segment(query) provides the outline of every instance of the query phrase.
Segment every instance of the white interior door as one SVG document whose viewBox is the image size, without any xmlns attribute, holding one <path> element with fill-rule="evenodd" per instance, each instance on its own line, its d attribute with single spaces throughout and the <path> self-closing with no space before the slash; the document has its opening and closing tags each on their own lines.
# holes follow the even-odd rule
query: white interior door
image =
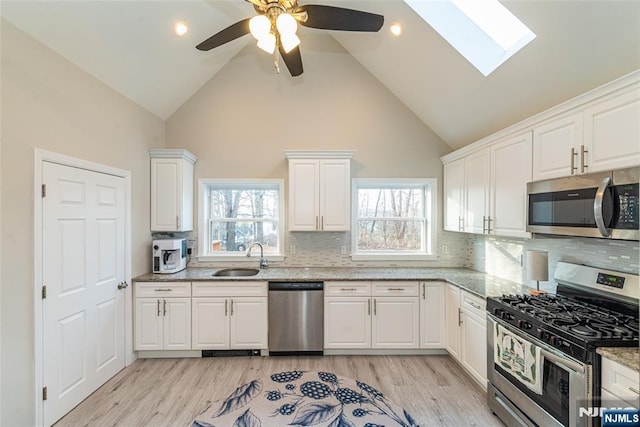
<svg viewBox="0 0 640 427">
<path fill-rule="evenodd" d="M 46 426 L 51 425 L 124 367 L 125 342 L 124 325 L 124 290 L 118 289 L 118 284 L 125 281 L 125 178 L 52 163 L 44 162 L 42 166 L 42 179 L 47 191 L 42 203 L 43 283 L 46 287 L 46 297 L 42 303 L 43 335 L 43 384 L 48 391 L 43 407 L 43 421 Z"/>
</svg>

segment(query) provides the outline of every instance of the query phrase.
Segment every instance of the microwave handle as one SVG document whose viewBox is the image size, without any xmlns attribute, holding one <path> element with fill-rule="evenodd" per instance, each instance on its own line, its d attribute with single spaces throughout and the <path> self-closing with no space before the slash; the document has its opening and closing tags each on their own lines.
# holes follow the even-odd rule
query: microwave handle
<svg viewBox="0 0 640 427">
<path fill-rule="evenodd" d="M 611 181 L 611 177 L 606 176 L 598 188 L 595 196 L 594 205 L 594 214 L 596 225 L 600 233 L 604 237 L 610 237 L 611 232 L 606 227 L 604 223 L 603 212 L 603 204 L 604 196 L 605 192 Z"/>
</svg>

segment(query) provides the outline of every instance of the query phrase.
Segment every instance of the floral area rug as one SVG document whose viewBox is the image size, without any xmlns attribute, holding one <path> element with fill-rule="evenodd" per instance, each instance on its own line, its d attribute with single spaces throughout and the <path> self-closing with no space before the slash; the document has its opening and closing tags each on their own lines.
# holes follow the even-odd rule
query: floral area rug
<svg viewBox="0 0 640 427">
<path fill-rule="evenodd" d="M 413 427 L 417 426 L 410 415 L 402 408 L 388 399 L 384 394 L 368 384 L 328 372 L 306 371 L 287 371 L 273 374 L 264 378 L 254 380 L 239 387 L 224 400 L 215 402 L 193 421 L 192 427 L 248 427 L 307 426 L 330 427 L 383 426 L 387 427 L 398 426 Z"/>
</svg>

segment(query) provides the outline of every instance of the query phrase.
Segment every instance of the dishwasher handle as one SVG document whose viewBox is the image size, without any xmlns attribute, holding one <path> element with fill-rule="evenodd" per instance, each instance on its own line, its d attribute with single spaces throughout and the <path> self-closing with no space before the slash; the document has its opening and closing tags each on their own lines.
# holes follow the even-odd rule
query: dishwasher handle
<svg viewBox="0 0 640 427">
<path fill-rule="evenodd" d="M 311 290 L 316 291 L 322 291 L 324 286 L 324 282 L 269 282 L 268 287 L 269 291 L 307 291 Z"/>
</svg>

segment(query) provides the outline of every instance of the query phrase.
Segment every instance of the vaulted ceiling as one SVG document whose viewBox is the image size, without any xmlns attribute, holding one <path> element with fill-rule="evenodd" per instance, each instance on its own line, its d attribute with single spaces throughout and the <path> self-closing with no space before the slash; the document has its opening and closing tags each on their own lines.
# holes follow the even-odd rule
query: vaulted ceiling
<svg viewBox="0 0 640 427">
<path fill-rule="evenodd" d="M 578 0 L 574 1 L 534 0 L 503 1 L 504 5 L 537 34 L 537 38 L 486 78 L 401 0 L 313 0 L 309 2 L 300 0 L 301 4 L 324 4 L 376 12 L 385 16 L 385 25 L 379 33 L 356 33 L 300 28 L 302 58 L 322 54 L 309 45 L 305 50 L 305 35 L 332 37 L 451 147 L 459 148 L 565 100 L 640 68 L 640 1 Z M 255 13 L 252 4 L 240 0 L 92 1 L 84 0 L 45 1 L 1 0 L 0 16 L 125 96 L 165 120 L 254 39 L 246 36 L 208 52 L 197 51 L 194 46 L 214 33 Z M 189 32 L 180 38 L 173 34 L 172 26 L 178 19 L 189 24 Z M 303 92 L 305 75 L 314 71 L 306 68 L 304 75 L 292 79 L 284 70 L 278 78 L 289 79 Z M 405 32 L 398 38 L 389 33 L 389 24 L 395 21 L 402 23 Z M 271 62 L 268 55 L 255 47 L 255 54 Z"/>
</svg>

